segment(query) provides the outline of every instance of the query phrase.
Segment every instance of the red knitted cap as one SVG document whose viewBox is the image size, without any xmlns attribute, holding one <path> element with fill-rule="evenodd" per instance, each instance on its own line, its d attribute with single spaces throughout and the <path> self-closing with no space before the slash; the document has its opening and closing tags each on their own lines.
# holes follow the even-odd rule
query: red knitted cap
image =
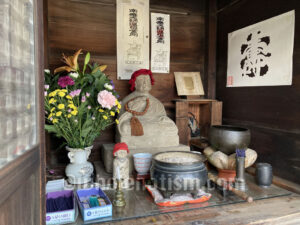
<svg viewBox="0 0 300 225">
<path fill-rule="evenodd" d="M 120 150 L 126 150 L 128 154 L 129 152 L 128 145 L 124 142 L 120 143 L 115 144 L 113 151 L 113 156 L 115 156 L 115 153 Z"/>
<path fill-rule="evenodd" d="M 136 71 L 132 74 L 130 81 L 129 79 L 129 84 L 131 85 L 130 90 L 133 91 L 134 91 L 135 87 L 135 82 L 137 77 L 141 75 L 149 75 L 151 80 L 151 84 L 154 85 L 154 80 L 151 70 L 145 69 L 141 69 Z"/>
</svg>

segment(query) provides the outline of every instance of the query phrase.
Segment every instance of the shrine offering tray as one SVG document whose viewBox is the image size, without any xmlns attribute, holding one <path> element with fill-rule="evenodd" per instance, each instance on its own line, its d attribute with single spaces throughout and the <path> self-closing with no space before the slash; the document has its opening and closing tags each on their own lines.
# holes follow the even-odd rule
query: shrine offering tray
<svg viewBox="0 0 300 225">
<path fill-rule="evenodd" d="M 212 195 L 208 201 L 200 203 L 192 204 L 187 204 L 178 206 L 170 207 L 165 207 L 156 205 L 153 199 L 142 184 L 138 182 L 139 186 L 135 186 L 134 190 L 124 190 L 124 194 L 126 205 L 124 208 L 113 207 L 112 211 L 112 215 L 113 216 L 85 222 L 79 216 L 75 224 L 83 224 L 98 223 L 108 221 L 116 221 L 141 217 L 158 215 L 159 214 L 183 211 L 209 207 L 215 207 L 225 205 L 238 203 L 245 202 L 245 204 L 252 204 L 246 202 L 235 195 L 229 192 L 227 195 L 223 196 L 221 191 L 213 186 L 204 190 L 206 192 Z M 246 174 L 248 189 L 247 194 L 253 197 L 254 201 L 269 198 L 291 195 L 291 192 L 279 187 L 272 184 L 269 188 L 263 188 L 258 186 L 255 182 L 253 176 Z M 110 189 L 104 191 L 110 200 L 113 200 L 115 191 Z"/>
</svg>

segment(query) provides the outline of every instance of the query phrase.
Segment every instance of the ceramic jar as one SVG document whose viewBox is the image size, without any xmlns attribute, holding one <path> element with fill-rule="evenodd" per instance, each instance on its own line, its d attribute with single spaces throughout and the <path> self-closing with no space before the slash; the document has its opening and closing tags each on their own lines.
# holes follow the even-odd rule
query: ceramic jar
<svg viewBox="0 0 300 225">
<path fill-rule="evenodd" d="M 270 164 L 266 163 L 257 163 L 256 166 L 256 181 L 259 186 L 266 188 L 268 188 L 272 183 L 273 176 L 272 171 L 272 166 Z"/>
<path fill-rule="evenodd" d="M 94 170 L 93 165 L 89 162 L 86 160 L 88 159 L 90 154 L 93 147 L 94 146 L 90 146 L 83 149 L 66 147 L 67 150 L 69 151 L 68 156 L 70 160 L 70 164 L 68 164 L 65 170 L 65 172 L 68 178 L 68 182 L 72 184 L 82 184 L 90 182 L 93 178 L 91 176 Z"/>
</svg>

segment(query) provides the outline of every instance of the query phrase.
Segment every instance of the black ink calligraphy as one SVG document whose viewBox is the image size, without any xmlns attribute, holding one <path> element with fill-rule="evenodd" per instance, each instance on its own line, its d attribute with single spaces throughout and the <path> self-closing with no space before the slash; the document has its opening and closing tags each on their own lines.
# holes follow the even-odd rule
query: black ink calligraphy
<svg viewBox="0 0 300 225">
<path fill-rule="evenodd" d="M 267 57 L 271 57 L 271 53 L 267 51 L 267 47 L 269 46 L 270 42 L 270 36 L 267 36 L 261 37 L 261 31 L 256 32 L 258 33 L 250 33 L 247 38 L 247 43 L 241 45 L 241 54 L 243 58 L 240 63 L 241 69 L 243 70 L 242 75 L 242 76 L 246 75 L 250 77 L 261 76 L 262 76 L 266 75 L 269 70 L 269 66 L 267 64 L 266 59 Z"/>
<path fill-rule="evenodd" d="M 129 29 L 130 27 L 129 32 L 130 32 L 129 36 L 133 36 L 138 37 L 138 22 L 137 13 L 137 9 L 129 9 Z"/>
<path fill-rule="evenodd" d="M 157 43 L 164 43 L 164 18 L 162 17 L 157 17 L 156 20 L 156 31 L 157 39 Z"/>
</svg>

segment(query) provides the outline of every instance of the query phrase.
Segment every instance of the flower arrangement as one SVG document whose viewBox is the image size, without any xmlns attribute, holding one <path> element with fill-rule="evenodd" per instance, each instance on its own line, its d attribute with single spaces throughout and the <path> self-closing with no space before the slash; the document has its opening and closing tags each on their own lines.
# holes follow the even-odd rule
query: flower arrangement
<svg viewBox="0 0 300 225">
<path fill-rule="evenodd" d="M 72 56 L 67 57 L 63 54 L 63 61 L 68 65 L 54 69 L 54 74 L 51 74 L 49 70 L 45 70 L 45 110 L 47 123 L 44 128 L 49 132 L 55 133 L 59 137 L 63 137 L 70 148 L 83 148 L 92 145 L 95 138 L 99 136 L 104 129 L 115 122 L 118 123 L 118 120 L 114 118 L 122 107 L 118 100 L 118 95 L 114 88 L 114 83 L 102 72 L 106 69 L 106 65 L 99 66 L 97 63 L 89 64 L 90 58 L 89 51 L 85 56 L 84 64 L 81 71 L 77 62 L 78 57 L 82 50 L 80 49 Z"/>
</svg>

